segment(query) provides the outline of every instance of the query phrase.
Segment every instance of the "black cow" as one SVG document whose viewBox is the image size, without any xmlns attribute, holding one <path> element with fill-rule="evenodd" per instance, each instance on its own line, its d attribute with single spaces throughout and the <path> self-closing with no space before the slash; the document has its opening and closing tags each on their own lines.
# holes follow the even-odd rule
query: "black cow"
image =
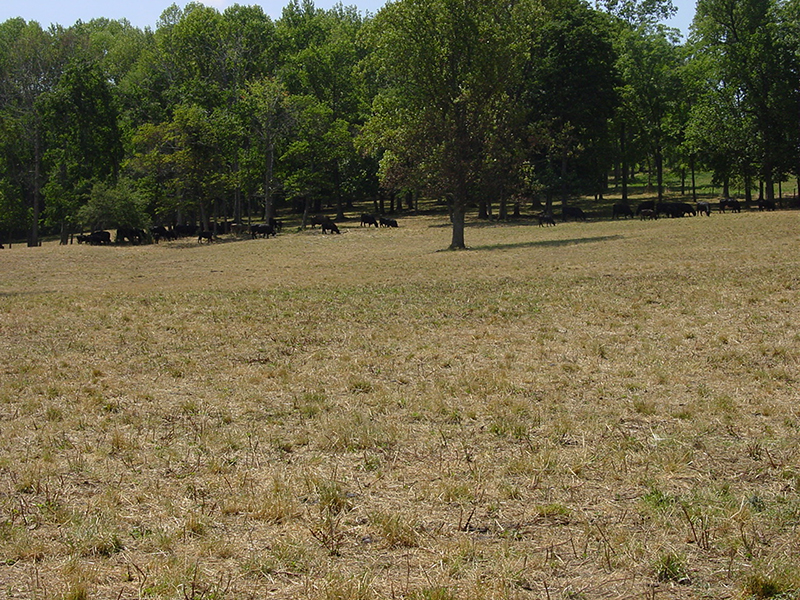
<svg viewBox="0 0 800 600">
<path fill-rule="evenodd" d="M 766 199 L 758 199 L 758 207 L 759 211 L 773 211 L 776 209 L 776 205 L 774 201 Z"/>
<path fill-rule="evenodd" d="M 536 215 L 540 227 L 544 226 L 545 224 L 555 226 L 556 223 L 553 217 L 552 213 L 546 212 L 541 212 Z"/>
<path fill-rule="evenodd" d="M 711 207 L 709 202 L 701 201 L 696 203 L 696 210 L 698 215 L 702 214 L 706 214 L 706 216 L 710 216 L 711 212 Z"/>
<path fill-rule="evenodd" d="M 272 227 L 275 232 L 281 232 L 283 225 L 283 224 L 282 220 L 277 219 L 271 216 L 268 220 L 268 224 Z"/>
<path fill-rule="evenodd" d="M 198 235 L 198 243 L 202 243 L 204 239 L 211 243 L 214 239 L 214 235 L 213 231 L 201 230 Z"/>
<path fill-rule="evenodd" d="M 321 224 L 322 233 L 331 232 L 331 233 L 340 234 L 340 231 L 337 225 L 333 221 L 329 220 Z"/>
<path fill-rule="evenodd" d="M 394 219 L 387 218 L 383 217 L 380 217 L 379 222 L 380 226 L 383 227 L 392 227 L 397 228 L 398 226 L 398 222 Z"/>
<path fill-rule="evenodd" d="M 126 240 L 132 244 L 141 244 L 145 237 L 145 232 L 139 228 L 121 227 L 117 229 L 116 242 L 120 243 Z"/>
<path fill-rule="evenodd" d="M 643 210 L 650 210 L 655 211 L 656 207 L 655 202 L 651 200 L 652 201 L 644 201 L 640 203 L 637 207 L 636 212 L 635 211 L 636 216 L 640 216 L 640 215 Z"/>
<path fill-rule="evenodd" d="M 620 217 L 628 217 L 633 218 L 633 212 L 631 208 L 628 204 L 620 203 L 615 203 L 612 209 L 612 218 L 616 219 Z"/>
<path fill-rule="evenodd" d="M 329 216 L 323 215 L 315 215 L 310 222 L 312 229 L 317 225 L 323 225 L 332 221 Z"/>
<path fill-rule="evenodd" d="M 276 233 L 275 229 L 272 225 L 268 224 L 255 224 L 250 226 L 250 232 L 253 240 L 258 236 L 266 238 L 271 236 L 276 237 Z"/>
<path fill-rule="evenodd" d="M 644 209 L 637 211 L 641 220 L 653 220 L 657 219 L 657 214 L 654 209 L 644 208 Z"/>
<path fill-rule="evenodd" d="M 96 245 L 111 244 L 111 236 L 110 232 L 102 230 L 97 230 L 92 232 L 87 236 L 86 241 L 91 245 Z"/>
<path fill-rule="evenodd" d="M 367 227 L 374 225 L 377 229 L 379 226 L 378 220 L 375 214 L 368 214 L 366 213 L 361 215 L 361 219 L 360 226 L 367 225 Z M 383 220 L 383 218 L 380 219 Z"/>
<path fill-rule="evenodd" d="M 579 207 L 571 206 L 562 206 L 562 220 L 566 222 L 568 218 L 573 218 L 577 220 L 586 221 L 586 217 L 584 212 Z"/>
<path fill-rule="evenodd" d="M 657 202 L 655 206 L 655 211 L 657 216 L 664 215 L 671 217 L 676 216 L 675 212 L 675 208 L 673 203 L 663 202 Z"/>
<path fill-rule="evenodd" d="M 150 231 L 154 241 L 158 243 L 160 239 L 171 240 L 176 240 L 178 236 L 174 231 L 170 230 L 163 226 L 153 226 Z"/>
<path fill-rule="evenodd" d="M 656 214 L 664 214 L 670 217 L 677 218 L 682 217 L 687 214 L 696 215 L 695 211 L 690 204 L 686 203 L 670 202 L 660 202 L 656 204 Z"/>
<path fill-rule="evenodd" d="M 732 213 L 733 212 L 740 213 L 741 209 L 739 201 L 735 199 L 731 198 L 725 198 L 720 200 L 719 205 L 721 212 L 725 213 L 726 209 L 730 209 Z"/>
</svg>

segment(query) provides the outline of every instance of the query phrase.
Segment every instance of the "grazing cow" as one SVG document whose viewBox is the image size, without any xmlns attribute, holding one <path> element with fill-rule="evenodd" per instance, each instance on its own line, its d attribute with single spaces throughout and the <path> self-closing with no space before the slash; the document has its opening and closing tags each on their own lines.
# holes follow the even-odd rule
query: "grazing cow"
<svg viewBox="0 0 800 600">
<path fill-rule="evenodd" d="M 731 212 L 741 213 L 741 209 L 739 201 L 735 199 L 731 198 L 722 198 L 719 203 L 720 211 L 724 213 L 727 211 L 725 210 L 730 208 Z"/>
<path fill-rule="evenodd" d="M 671 217 L 676 217 L 674 203 L 662 202 L 658 202 L 655 207 L 655 211 L 657 216 L 664 215 Z"/>
<path fill-rule="evenodd" d="M 612 209 L 612 218 L 616 219 L 623 216 L 633 218 L 633 214 L 632 210 L 628 204 L 620 203 L 615 203 Z"/>
<path fill-rule="evenodd" d="M 758 207 L 759 211 L 774 211 L 776 208 L 775 202 L 771 200 L 765 199 L 758 199 Z"/>
<path fill-rule="evenodd" d="M 379 219 L 379 223 L 381 227 L 392 227 L 397 228 L 398 226 L 398 222 L 394 219 L 393 219 L 381 217 Z"/>
<path fill-rule="evenodd" d="M 204 239 L 211 243 L 214 239 L 214 235 L 213 231 L 201 230 L 198 235 L 198 243 L 202 243 Z"/>
<path fill-rule="evenodd" d="M 562 206 L 562 220 L 566 222 L 568 218 L 573 218 L 576 220 L 586 221 L 586 217 L 584 212 L 579 207 L 571 206 Z"/>
<path fill-rule="evenodd" d="M 640 216 L 640 215 L 643 210 L 650 210 L 655 211 L 656 207 L 655 202 L 651 200 L 652 201 L 644 201 L 640 203 L 637 207 L 636 212 L 635 211 L 636 216 Z"/>
<path fill-rule="evenodd" d="M 171 240 L 175 240 L 179 237 L 175 232 L 163 226 L 152 226 L 151 229 L 151 234 L 155 242 L 158 243 L 160 239 Z"/>
<path fill-rule="evenodd" d="M 272 225 L 268 224 L 255 224 L 250 226 L 250 232 L 253 240 L 259 235 L 262 237 L 267 238 L 271 236 L 276 237 L 276 233 L 275 229 Z"/>
<path fill-rule="evenodd" d="M 125 227 L 121 227 L 117 229 L 116 242 L 120 243 L 126 240 L 132 244 L 141 244 L 145 237 L 145 233 L 142 229 Z"/>
<path fill-rule="evenodd" d="M 322 233 L 331 232 L 331 233 L 340 234 L 340 231 L 337 225 L 333 221 L 329 220 L 321 224 Z"/>
<path fill-rule="evenodd" d="M 641 220 L 653 220 L 657 219 L 657 214 L 654 209 L 644 208 L 644 209 L 637 211 Z"/>
<path fill-rule="evenodd" d="M 656 204 L 656 214 L 664 214 L 670 217 L 677 218 L 682 217 L 687 214 L 691 214 L 693 216 L 696 214 L 694 209 L 689 203 L 667 202 L 660 202 Z"/>
<path fill-rule="evenodd" d="M 696 203 L 696 207 L 697 215 L 706 214 L 706 216 L 710 216 L 711 212 L 710 202 L 701 201 Z"/>
<path fill-rule="evenodd" d="M 540 227 L 543 227 L 545 224 L 555 226 L 556 223 L 553 217 L 552 213 L 546 212 L 541 212 L 536 215 Z"/>
<path fill-rule="evenodd" d="M 332 221 L 329 216 L 323 215 L 315 215 L 311 220 L 310 224 L 312 229 L 317 225 L 323 225 Z"/>
<path fill-rule="evenodd" d="M 166 238 L 168 234 L 168 230 L 163 226 L 151 226 L 150 231 L 153 239 L 155 243 L 159 243 L 159 242 L 162 237 Z"/>
<path fill-rule="evenodd" d="M 277 219 L 273 217 L 269 217 L 268 222 L 268 224 L 272 227 L 275 232 L 281 232 L 283 225 L 283 224 L 282 220 Z"/>
<path fill-rule="evenodd" d="M 375 214 L 368 214 L 366 213 L 361 215 L 361 219 L 360 226 L 367 225 L 367 227 L 374 225 L 377 229 L 379 226 L 378 220 Z M 383 218 L 380 219 L 383 220 Z"/>
<path fill-rule="evenodd" d="M 97 230 L 90 233 L 86 241 L 91 245 L 96 245 L 111 244 L 111 236 L 110 232 L 102 230 Z"/>
</svg>

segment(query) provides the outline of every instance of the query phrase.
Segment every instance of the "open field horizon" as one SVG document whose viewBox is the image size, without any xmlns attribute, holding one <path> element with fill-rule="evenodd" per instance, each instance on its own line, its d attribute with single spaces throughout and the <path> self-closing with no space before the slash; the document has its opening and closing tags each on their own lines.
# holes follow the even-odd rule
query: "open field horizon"
<svg viewBox="0 0 800 600">
<path fill-rule="evenodd" d="M 512 599 L 797 597 L 800 508 L 798 291 L 800 287 L 800 211 L 777 211 L 646 221 L 590 221 L 543 228 L 519 224 L 468 223 L 466 252 L 447 252 L 450 231 L 446 216 L 403 217 L 398 229 L 370 229 L 350 220 L 337 237 L 310 230 L 263 239 L 200 244 L 194 239 L 149 246 L 16 246 L 0 251 L 0 589 L 5 598 L 69 599 L 94 598 Z"/>
</svg>

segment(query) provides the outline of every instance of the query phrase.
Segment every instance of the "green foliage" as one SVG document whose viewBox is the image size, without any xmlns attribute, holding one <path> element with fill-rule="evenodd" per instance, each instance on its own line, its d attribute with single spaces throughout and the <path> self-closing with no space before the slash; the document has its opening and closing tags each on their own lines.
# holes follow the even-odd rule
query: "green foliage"
<svg viewBox="0 0 800 600">
<path fill-rule="evenodd" d="M 663 28 L 641 27 L 637 29 L 622 27 L 616 40 L 619 56 L 618 67 L 623 81 L 620 89 L 621 103 L 618 118 L 627 125 L 634 142 L 654 164 L 657 180 L 659 200 L 663 192 L 663 175 L 665 150 L 681 143 L 684 124 L 682 117 L 683 80 L 681 76 L 681 56 L 674 39 L 674 32 Z"/>
<path fill-rule="evenodd" d="M 531 33 L 530 57 L 524 66 L 524 83 L 519 100 L 524 108 L 529 142 L 526 152 L 527 166 L 534 167 L 524 175 L 529 177 L 528 188 L 534 186 L 547 193 L 560 192 L 564 201 L 567 194 L 603 192 L 605 174 L 610 168 L 610 145 L 608 125 L 619 103 L 618 89 L 620 82 L 615 67 L 617 56 L 612 41 L 612 24 L 609 18 L 581 3 L 568 1 L 549 4 L 541 25 Z"/>
<path fill-rule="evenodd" d="M 518 83 L 515 79 L 520 72 L 524 41 L 537 15 L 536 7 L 527 1 L 509 7 L 485 0 L 424 2 L 420 0 L 403 0 L 389 5 L 376 16 L 367 33 L 372 71 L 385 85 L 373 107 L 374 115 L 367 127 L 372 147 L 388 151 L 387 158 L 392 162 L 381 165 L 385 173 L 393 169 L 404 169 L 391 175 L 396 182 L 411 185 L 428 181 L 430 191 L 450 197 L 453 222 L 452 248 L 464 248 L 464 214 L 469 201 L 471 184 L 479 178 L 487 147 L 486 141 L 494 132 L 493 122 L 506 119 L 505 111 L 514 109 L 513 103 L 506 102 L 506 93 Z"/>
<path fill-rule="evenodd" d="M 128 161 L 127 167 L 131 174 L 142 182 L 141 186 L 156 213 L 164 213 L 179 209 L 194 211 L 203 218 L 208 216 L 212 201 L 224 185 L 224 144 L 227 135 L 235 135 L 225 111 L 209 112 L 197 104 L 176 106 L 173 118 L 168 122 L 156 126 L 147 124 L 140 127 L 133 139 L 136 154 Z"/>
<path fill-rule="evenodd" d="M 146 210 L 147 205 L 144 197 L 129 179 L 121 179 L 115 186 L 99 182 L 93 186 L 89 200 L 80 210 L 78 215 L 81 222 L 89 228 L 125 227 L 146 229 L 151 222 Z"/>
<path fill-rule="evenodd" d="M 796 108 L 800 95 L 795 82 L 798 66 L 798 34 L 791 5 L 768 0 L 746 0 L 739 2 L 724 0 L 699 0 L 694 25 L 696 33 L 695 42 L 698 54 L 707 64 L 708 95 L 720 95 L 727 109 L 711 120 L 711 126 L 718 125 L 723 136 L 726 122 L 737 118 L 737 112 L 747 115 L 744 125 L 751 143 L 746 146 L 744 164 L 732 165 L 746 178 L 752 176 L 755 170 L 766 185 L 767 197 L 771 199 L 774 195 L 772 184 L 788 171 L 796 171 L 798 153 L 795 133 L 800 125 Z M 714 165 L 719 180 L 728 177 L 725 166 Z M 699 112 L 697 119 L 707 118 L 708 113 Z"/>
<path fill-rule="evenodd" d="M 66 222 L 74 222 L 79 207 L 85 202 L 94 182 L 113 178 L 118 171 L 122 150 L 117 114 L 106 78 L 98 64 L 82 60 L 78 57 L 67 65 L 57 84 L 44 101 L 44 122 L 46 127 L 48 148 L 44 156 L 45 167 L 48 171 L 48 180 L 44 187 L 46 223 L 53 225 Z"/>
</svg>

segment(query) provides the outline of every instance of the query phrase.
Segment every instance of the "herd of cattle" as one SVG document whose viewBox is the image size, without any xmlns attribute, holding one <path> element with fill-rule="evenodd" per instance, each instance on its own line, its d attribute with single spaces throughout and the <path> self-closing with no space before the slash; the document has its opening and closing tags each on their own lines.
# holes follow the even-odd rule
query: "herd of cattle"
<svg viewBox="0 0 800 600">
<path fill-rule="evenodd" d="M 687 216 L 705 215 L 710 217 L 712 210 L 711 203 L 704 201 L 699 201 L 694 205 L 683 202 L 667 202 L 643 201 L 634 210 L 629 204 L 615 203 L 612 209 L 612 219 L 637 217 L 643 220 L 652 219 L 657 219 L 661 216 L 676 218 Z M 562 210 L 562 221 L 573 220 L 586 221 L 586 216 L 583 210 L 574 206 L 564 206 Z M 742 203 L 734 198 L 724 198 L 719 201 L 719 211 L 723 213 L 727 211 L 741 213 Z M 540 226 L 557 224 L 552 212 L 543 211 L 536 215 Z M 776 209 L 776 202 L 760 198 L 757 203 L 757 210 L 762 211 L 772 211 Z"/>
<path fill-rule="evenodd" d="M 135 228 L 118 228 L 116 238 L 117 243 L 128 242 L 132 244 L 140 244 L 151 240 L 157 244 L 161 239 L 170 241 L 182 238 L 197 236 L 198 243 L 215 241 L 218 234 L 229 233 L 240 234 L 249 234 L 252 239 L 275 237 L 282 230 L 283 222 L 277 219 L 271 218 L 265 223 L 248 225 L 227 223 L 215 224 L 213 230 L 204 230 L 195 225 L 176 225 L 172 227 L 157 226 L 151 227 L 149 231 Z M 662 216 L 673 218 L 701 215 L 711 216 L 712 206 L 708 201 L 699 201 L 694 205 L 684 202 L 667 202 L 643 201 L 634 210 L 629 204 L 619 203 L 614 204 L 612 210 L 612 219 L 626 218 L 657 219 Z M 376 214 L 363 213 L 360 220 L 360 227 L 393 228 L 399 227 L 397 220 Z M 112 243 L 111 234 L 107 231 L 99 230 L 76 236 L 77 242 L 93 245 L 106 245 Z M 325 215 L 316 215 L 310 219 L 310 228 L 321 227 L 321 233 L 341 234 L 340 229 L 330 217 Z M 588 217 L 580 207 L 566 205 L 562 209 L 562 220 L 586 221 Z M 724 198 L 719 201 L 719 212 L 742 212 L 742 202 L 732 198 Z M 540 226 L 556 224 L 553 213 L 545 211 L 535 215 Z M 776 202 L 762 199 L 757 201 L 757 209 L 771 211 L 776 209 Z"/>
<path fill-rule="evenodd" d="M 148 232 L 143 229 L 122 227 L 117 229 L 115 243 L 140 244 L 151 240 L 157 244 L 161 240 L 173 241 L 182 238 L 197 236 L 198 243 L 215 241 L 218 234 L 232 233 L 239 235 L 246 233 L 253 239 L 275 237 L 282 230 L 283 224 L 280 219 L 270 218 L 268 222 L 249 225 L 229 223 L 216 223 L 212 230 L 206 230 L 194 225 L 176 225 L 170 228 L 161 225 L 151 227 Z M 74 239 L 80 244 L 99 245 L 110 245 L 112 241 L 111 232 L 103 230 L 97 230 L 87 234 L 77 234 Z M 361 226 L 389 227 L 398 228 L 397 220 L 374 214 L 361 214 Z M 340 229 L 330 217 L 325 215 L 315 215 L 310 221 L 311 229 L 320 224 L 322 233 L 341 234 Z"/>
</svg>

